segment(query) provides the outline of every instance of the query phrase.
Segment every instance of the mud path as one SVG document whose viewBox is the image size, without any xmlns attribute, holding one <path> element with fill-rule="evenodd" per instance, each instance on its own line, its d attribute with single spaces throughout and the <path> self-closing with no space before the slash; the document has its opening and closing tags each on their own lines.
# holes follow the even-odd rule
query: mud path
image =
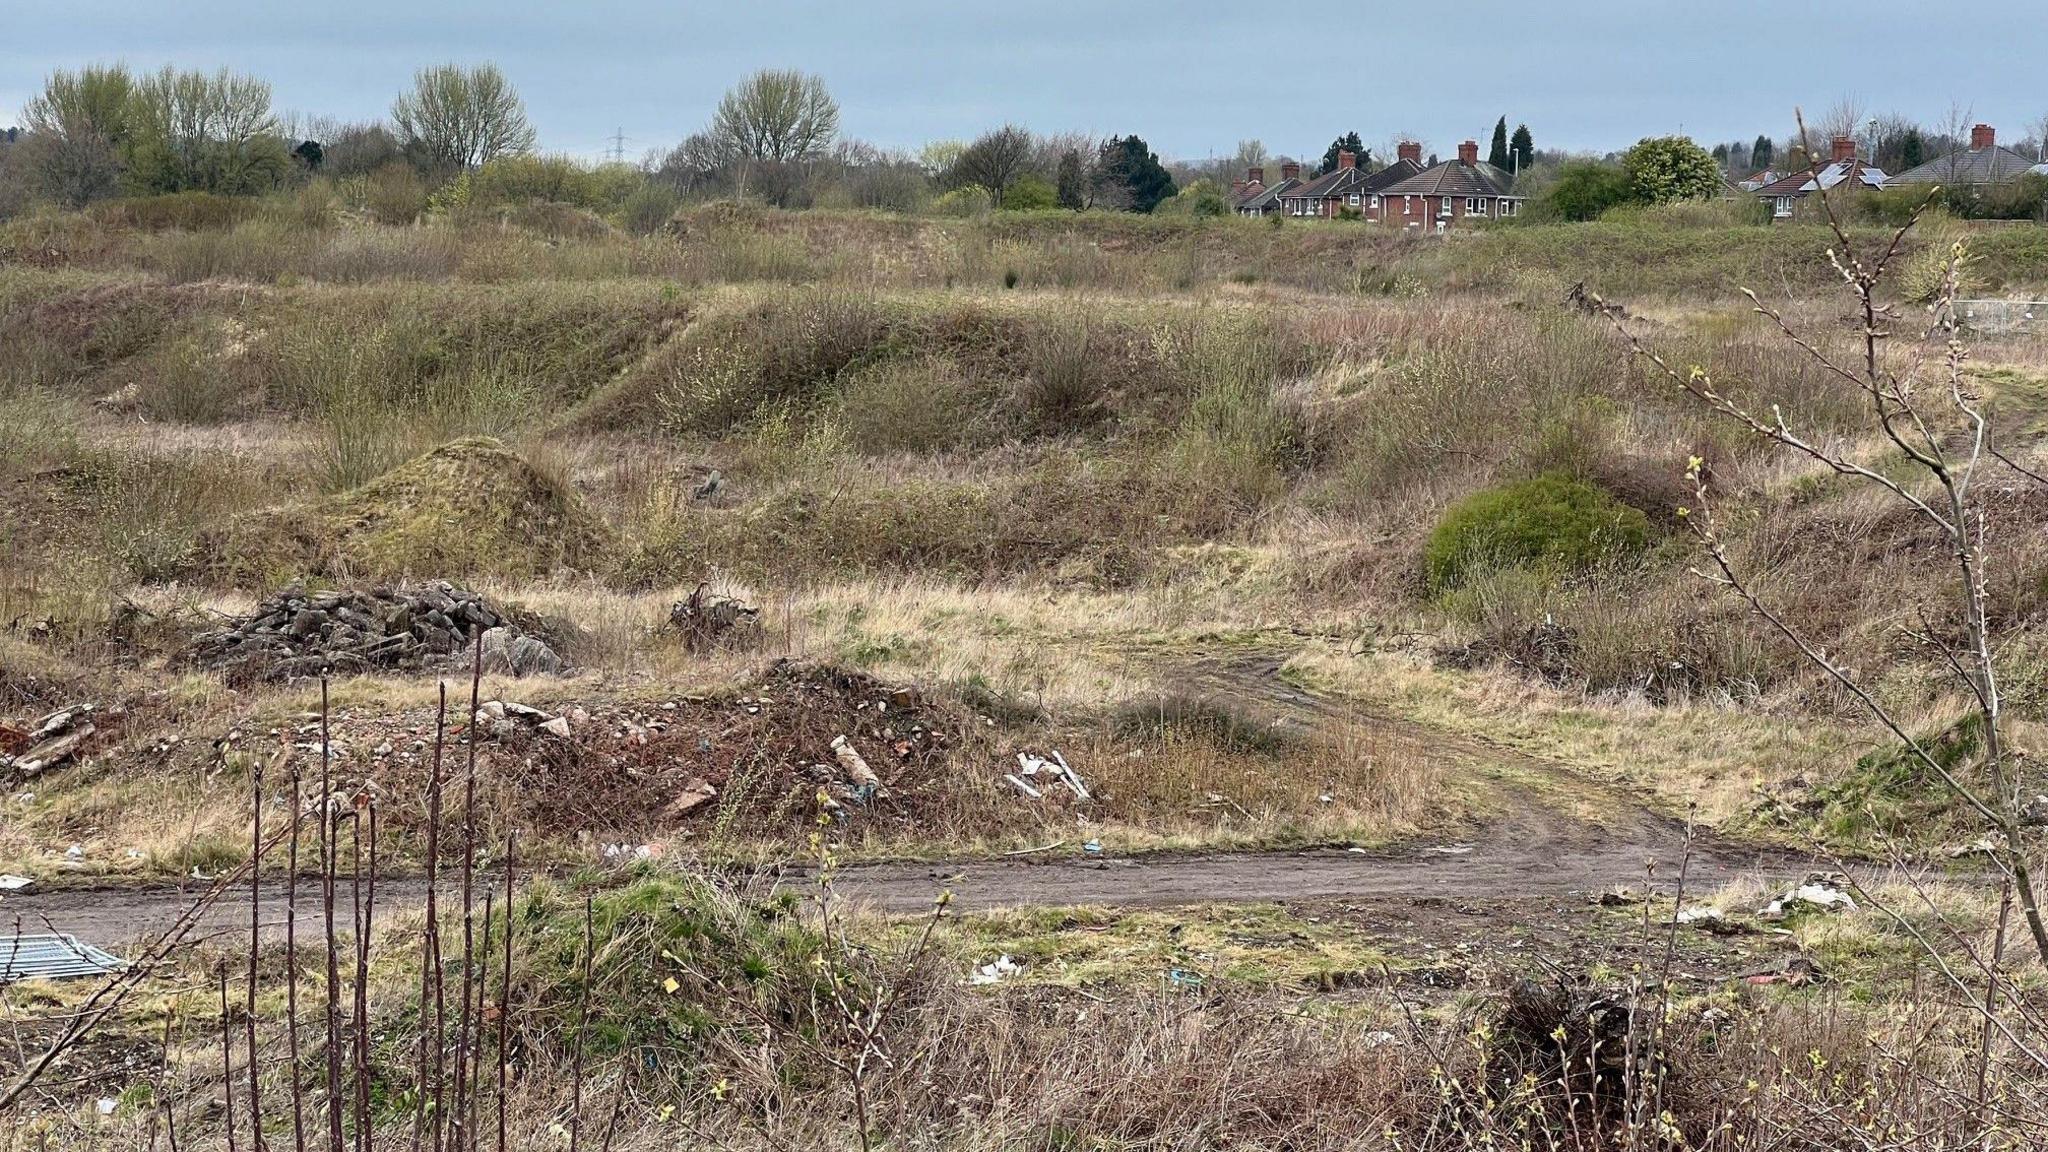
<svg viewBox="0 0 2048 1152">
<path fill-rule="evenodd" d="M 1710 889 L 1741 875 L 1780 879 L 1804 873 L 1812 862 L 1790 854 L 1737 846 L 1706 834 L 1689 839 L 1682 824 L 1650 812 L 1620 791 L 1536 758 L 1327 699 L 1285 682 L 1277 656 L 1236 654 L 1194 660 L 1175 676 L 1191 693 L 1229 701 L 1277 726 L 1304 731 L 1340 717 L 1373 733 L 1380 755 L 1432 757 L 1446 773 L 1482 789 L 1488 816 L 1463 838 L 1363 852 L 1353 850 L 1159 855 L 1104 859 L 1080 854 L 1071 846 L 1043 855 L 936 863 L 883 863 L 847 866 L 837 873 L 838 894 L 880 912 L 911 913 L 926 909 L 939 891 L 950 890 L 960 910 L 1083 905 L 1138 907 L 1328 899 L 1399 900 L 1432 897 L 1556 903 L 1618 886 L 1672 890 L 1683 860 L 1693 890 Z M 86 890 L 17 896 L 0 905 L 0 932 L 10 931 L 18 914 L 25 932 L 54 928 L 103 945 L 143 939 L 172 923 L 197 892 L 158 888 Z M 209 911 L 198 936 L 247 933 L 250 911 L 245 887 Z M 377 894 L 379 917 L 418 909 L 426 885 L 419 879 L 384 879 Z M 282 932 L 287 904 L 281 884 L 273 879 L 263 890 L 258 913 L 267 931 Z M 297 923 L 308 936 L 319 933 L 318 882 L 302 880 L 297 895 Z M 755 889 L 810 883 L 801 868 L 747 878 Z M 338 893 L 338 915 L 345 923 L 350 893 Z"/>
</svg>

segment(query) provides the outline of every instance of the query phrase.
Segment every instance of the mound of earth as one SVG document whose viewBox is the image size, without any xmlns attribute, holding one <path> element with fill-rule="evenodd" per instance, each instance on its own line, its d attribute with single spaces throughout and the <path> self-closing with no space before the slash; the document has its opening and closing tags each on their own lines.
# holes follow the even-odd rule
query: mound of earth
<svg viewBox="0 0 2048 1152">
<path fill-rule="evenodd" d="M 955 817 L 946 766 L 957 756 L 992 763 L 997 761 L 967 717 L 909 690 L 843 670 L 779 662 L 736 694 L 631 704 L 594 704 L 555 730 L 517 725 L 502 738 L 514 755 L 491 758 L 521 824 L 553 833 L 592 834 L 637 842 L 733 832 L 784 834 L 798 844 L 823 824 L 855 836 L 932 829 Z"/>
<path fill-rule="evenodd" d="M 484 670 L 515 675 L 560 673 L 564 663 L 545 642 L 531 635 L 509 614 L 478 593 L 436 581 L 429 584 L 362 591 L 333 591 L 309 594 L 294 585 L 266 599 L 255 612 L 197 638 L 188 654 L 195 664 L 222 672 L 230 681 L 283 681 L 320 675 L 463 665 L 472 636 L 482 638 Z"/>
<path fill-rule="evenodd" d="M 308 503 L 265 509 L 242 516 L 202 539 L 197 551 L 205 568 L 228 575 L 257 578 L 296 575 L 393 580 L 424 574 L 521 578 L 595 566 L 606 556 L 612 540 L 604 523 L 573 491 L 563 487 L 491 438 L 452 441 L 359 487 Z"/>
</svg>

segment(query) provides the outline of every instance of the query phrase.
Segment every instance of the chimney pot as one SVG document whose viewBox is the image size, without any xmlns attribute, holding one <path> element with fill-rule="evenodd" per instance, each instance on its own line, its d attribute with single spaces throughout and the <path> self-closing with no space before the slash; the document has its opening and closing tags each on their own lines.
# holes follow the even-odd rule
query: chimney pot
<svg viewBox="0 0 2048 1152">
<path fill-rule="evenodd" d="M 1995 130 L 1991 125 L 1979 123 L 1973 126 L 1971 136 L 1971 150 L 1985 150 L 1995 146 Z"/>
<path fill-rule="evenodd" d="M 1337 157 L 1337 167 L 1341 170 L 1355 168 L 1356 154 L 1348 150 L 1339 150 Z"/>
<path fill-rule="evenodd" d="M 1475 140 L 1466 140 L 1459 145 L 1458 156 L 1460 163 L 1467 166 L 1475 166 L 1478 162 L 1478 146 Z"/>
<path fill-rule="evenodd" d="M 1247 183 L 1263 186 L 1264 182 L 1264 168 L 1259 166 L 1249 167 L 1247 173 Z"/>
<path fill-rule="evenodd" d="M 1281 173 L 1284 180 L 1295 180 L 1299 178 L 1300 170 L 1300 164 L 1290 161 L 1281 164 Z"/>
<path fill-rule="evenodd" d="M 1422 157 L 1421 143 L 1413 141 L 1401 141 L 1397 148 L 1398 158 L 1419 165 Z"/>
<path fill-rule="evenodd" d="M 1835 136 L 1832 141 L 1832 160 L 1837 163 L 1853 161 L 1856 157 L 1857 148 L 1855 139 L 1850 136 Z"/>
</svg>

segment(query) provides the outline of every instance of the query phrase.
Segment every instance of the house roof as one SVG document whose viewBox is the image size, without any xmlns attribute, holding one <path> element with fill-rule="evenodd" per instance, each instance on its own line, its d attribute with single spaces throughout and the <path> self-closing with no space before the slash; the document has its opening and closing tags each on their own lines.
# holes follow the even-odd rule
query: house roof
<svg viewBox="0 0 2048 1152">
<path fill-rule="evenodd" d="M 1369 173 L 1357 168 L 1340 168 L 1287 193 L 1290 198 L 1307 199 L 1324 199 L 1341 197 L 1353 194 L 1367 194 L 1381 192 L 1390 185 L 1421 171 L 1421 167 L 1411 160 L 1401 159 L 1386 168 Z"/>
<path fill-rule="evenodd" d="M 1469 165 L 1457 160 L 1449 160 L 1430 167 L 1380 190 L 1383 194 L 1403 195 L 1477 196 L 1517 198 L 1511 191 L 1513 179 L 1507 172 L 1484 162 Z"/>
<path fill-rule="evenodd" d="M 1785 196 L 1800 197 L 1818 189 L 1831 189 L 1848 179 L 1867 187 L 1881 188 L 1890 180 L 1882 170 L 1858 160 L 1832 162 L 1816 173 L 1810 170 L 1794 173 L 1752 191 L 1756 196 L 1772 198 Z"/>
<path fill-rule="evenodd" d="M 1235 203 L 1234 207 L 1238 210 L 1262 210 L 1271 205 L 1280 197 L 1289 193 L 1301 184 L 1300 180 L 1284 179 L 1257 192 L 1249 194 Z"/>
<path fill-rule="evenodd" d="M 2012 149 L 1995 145 L 1986 148 L 1958 150 L 1891 177 L 1890 181 L 1925 184 L 1955 184 L 1962 185 L 1993 184 L 2015 179 L 2038 166 L 2037 162 Z"/>
</svg>

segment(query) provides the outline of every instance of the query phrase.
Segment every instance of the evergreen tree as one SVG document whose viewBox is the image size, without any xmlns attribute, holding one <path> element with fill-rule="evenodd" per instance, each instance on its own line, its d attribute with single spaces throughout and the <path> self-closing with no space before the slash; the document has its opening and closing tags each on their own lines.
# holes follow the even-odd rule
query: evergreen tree
<svg viewBox="0 0 2048 1152">
<path fill-rule="evenodd" d="M 1322 161 L 1315 174 L 1319 177 L 1337 169 L 1339 151 L 1351 151 L 1354 155 L 1356 164 L 1363 169 L 1367 165 L 1368 154 L 1358 134 L 1355 130 L 1339 136 L 1332 141 L 1324 156 Z"/>
<path fill-rule="evenodd" d="M 1511 166 L 1508 131 L 1504 115 L 1497 122 L 1492 135 L 1488 163 L 1496 168 L 1506 170 Z"/>
<path fill-rule="evenodd" d="M 1926 154 L 1925 137 L 1918 127 L 1907 129 L 1900 144 L 1900 171 L 1905 171 L 1919 166 L 1926 162 Z"/>
<path fill-rule="evenodd" d="M 1775 150 L 1774 143 L 1768 135 L 1759 135 L 1753 145 L 1751 150 L 1750 163 L 1756 170 L 1768 169 L 1773 164 Z"/>
<path fill-rule="evenodd" d="M 1083 164 L 1078 151 L 1070 149 L 1061 154 L 1056 170 L 1056 202 L 1059 207 L 1072 210 L 1080 210 L 1086 206 L 1086 194 Z"/>
<path fill-rule="evenodd" d="M 1534 161 L 1533 138 L 1526 124 L 1519 124 L 1513 133 L 1510 145 L 1510 152 L 1513 163 L 1512 170 L 1518 174 L 1532 168 Z"/>
<path fill-rule="evenodd" d="M 1097 201 L 1104 206 L 1145 213 L 1176 193 L 1174 181 L 1147 144 L 1139 137 L 1133 135 L 1126 137 L 1113 137 L 1105 141 L 1099 152 L 1096 174 Z"/>
<path fill-rule="evenodd" d="M 1725 171 L 1728 167 L 1730 155 L 1729 146 L 1725 143 L 1718 143 L 1713 149 L 1711 154 L 1717 165 Z"/>
</svg>

